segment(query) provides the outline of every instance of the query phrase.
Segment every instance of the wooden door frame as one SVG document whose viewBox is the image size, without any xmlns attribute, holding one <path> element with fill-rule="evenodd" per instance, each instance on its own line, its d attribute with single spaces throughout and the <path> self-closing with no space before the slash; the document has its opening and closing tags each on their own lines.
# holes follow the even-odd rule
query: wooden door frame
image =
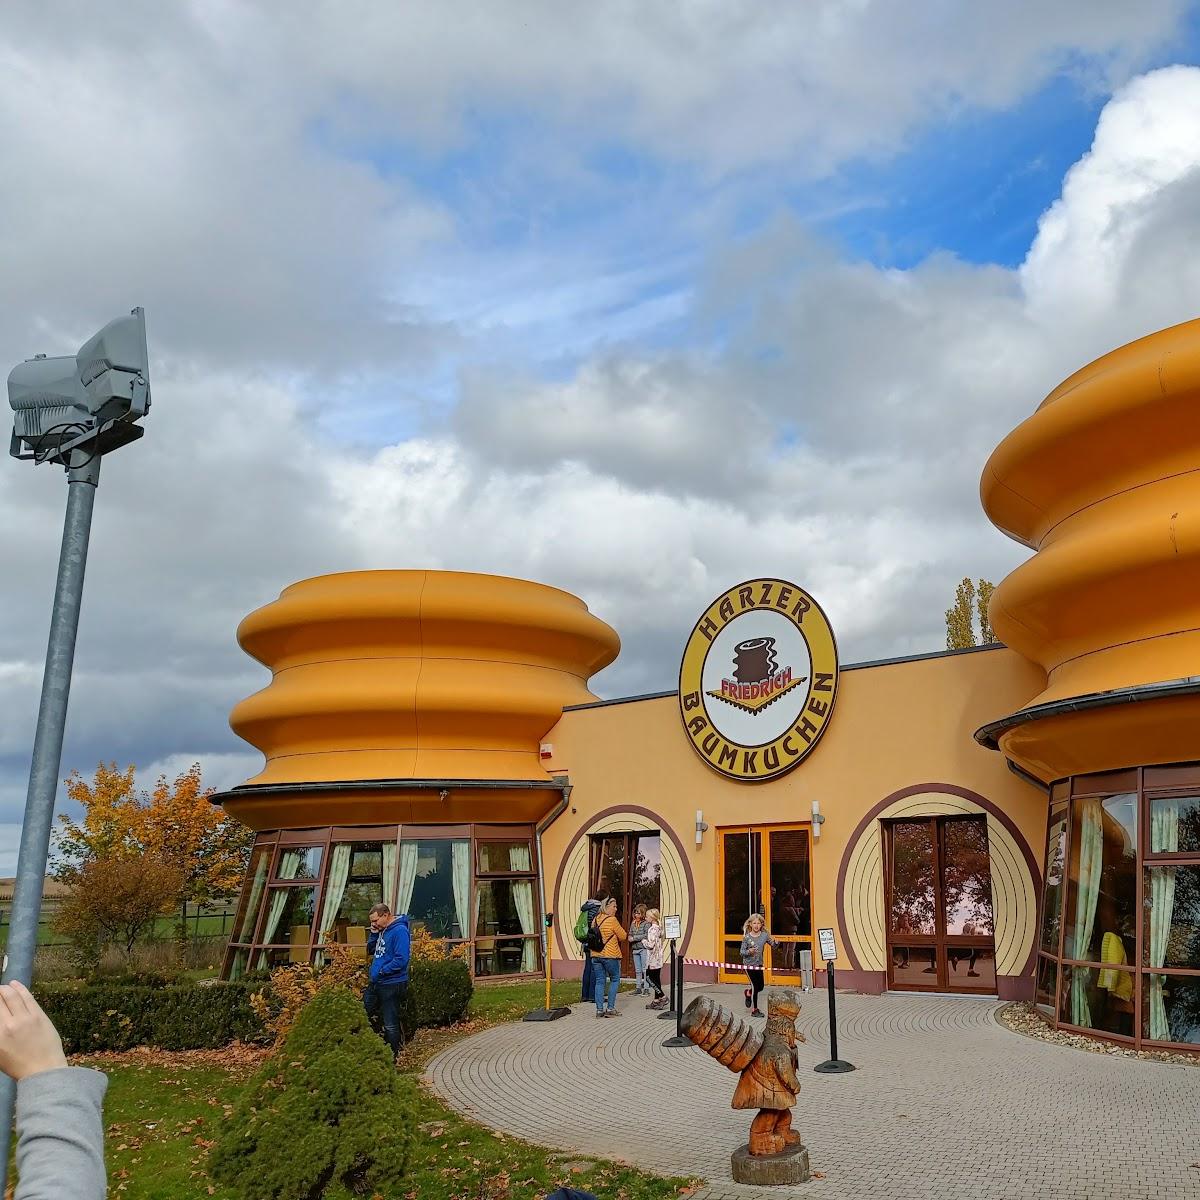
<svg viewBox="0 0 1200 1200">
<path fill-rule="evenodd" d="M 884 882 L 884 933 L 887 986 L 889 990 L 931 993 L 949 992 L 949 949 L 990 949 L 995 965 L 995 918 L 993 897 L 993 935 L 986 937 L 947 934 L 945 930 L 946 919 L 943 870 L 945 851 L 944 840 L 947 821 L 981 820 L 987 836 L 987 817 L 985 813 L 950 813 L 927 816 L 903 816 L 881 820 Z M 894 940 L 891 929 L 893 833 L 894 825 L 901 824 L 925 824 L 932 827 L 933 877 L 935 904 L 935 931 L 933 935 L 904 934 L 902 944 L 912 947 L 932 947 L 936 971 L 934 984 L 926 985 L 895 981 Z M 990 835 L 988 841 L 988 876 L 991 883 Z M 979 988 L 981 994 L 991 994 Z"/>
<path fill-rule="evenodd" d="M 662 842 L 663 835 L 661 829 L 616 829 L 588 835 L 588 890 L 591 895 L 599 860 L 598 851 L 599 843 L 608 838 L 620 838 L 624 840 L 624 870 L 625 876 L 622 893 L 618 900 L 620 919 L 627 932 L 633 918 L 633 893 L 634 871 L 630 869 L 630 856 L 631 840 L 652 837 L 657 837 Z M 622 972 L 624 977 L 632 979 L 634 970 L 630 946 L 627 940 L 622 946 Z M 636 869 L 636 853 L 632 862 Z M 660 875 L 660 905 L 661 901 L 661 879 Z M 596 895 L 597 901 L 604 898 Z"/>
<path fill-rule="evenodd" d="M 761 875 L 760 883 L 764 908 L 769 907 L 770 870 L 770 832 L 804 831 L 808 840 L 808 873 L 810 929 L 807 937 L 796 936 L 797 941 L 807 940 L 812 946 L 816 926 L 815 897 L 813 886 L 813 842 L 811 821 L 722 826 L 716 829 L 718 843 L 716 856 L 717 961 L 725 961 L 725 943 L 733 938 L 725 932 L 725 899 L 724 840 L 727 835 L 748 835 L 757 832 L 760 836 L 759 860 Z M 765 980 L 767 984 L 794 982 L 800 968 L 788 971 L 780 982 L 774 979 L 772 947 L 766 946 L 764 957 Z M 745 970 L 730 971 L 722 967 L 717 970 L 718 982 L 744 982 Z"/>
</svg>

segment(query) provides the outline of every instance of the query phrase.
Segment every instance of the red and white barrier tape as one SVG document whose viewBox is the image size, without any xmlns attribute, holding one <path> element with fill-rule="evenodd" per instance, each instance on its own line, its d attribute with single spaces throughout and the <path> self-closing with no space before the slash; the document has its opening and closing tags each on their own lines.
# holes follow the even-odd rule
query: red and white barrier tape
<svg viewBox="0 0 1200 1200">
<path fill-rule="evenodd" d="M 696 965 L 726 969 L 746 973 L 747 967 L 743 964 L 728 963 L 710 960 L 702 960 L 684 957 L 682 960 L 685 965 Z M 754 967 L 749 969 L 761 970 L 765 968 L 759 967 Z"/>
<path fill-rule="evenodd" d="M 685 957 L 682 960 L 685 965 L 696 965 L 719 968 L 744 973 L 749 969 L 760 970 L 766 970 L 762 965 L 748 968 L 745 964 L 722 962 L 710 960 L 703 960 Z M 798 967 L 786 968 L 776 966 L 772 968 L 777 974 L 781 971 L 788 971 L 789 973 L 800 974 L 802 970 Z M 669 960 L 664 961 L 664 967 Z"/>
</svg>

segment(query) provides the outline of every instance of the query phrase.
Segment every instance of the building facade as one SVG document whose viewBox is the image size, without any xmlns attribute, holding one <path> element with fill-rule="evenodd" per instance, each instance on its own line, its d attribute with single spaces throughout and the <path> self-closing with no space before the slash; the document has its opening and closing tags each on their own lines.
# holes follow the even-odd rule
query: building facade
<svg viewBox="0 0 1200 1200">
<path fill-rule="evenodd" d="M 382 897 L 437 937 L 465 943 L 476 976 L 541 973 L 578 974 L 582 963 L 570 927 L 587 896 L 614 895 L 625 918 L 639 902 L 677 918 L 689 978 L 737 979 L 743 921 L 760 911 L 778 941 L 768 964 L 772 982 L 796 982 L 821 928 L 834 930 L 839 980 L 866 991 L 915 990 L 1034 999 L 1060 1025 L 1133 1045 L 1200 1047 L 1200 476 L 1200 323 L 1189 323 L 1125 346 L 1068 379 L 991 456 L 981 492 L 992 522 L 1035 552 L 993 594 L 989 620 L 1004 644 L 872 663 L 839 664 L 835 636 L 816 599 L 787 579 L 736 581 L 680 637 L 679 687 L 653 695 L 598 701 L 586 681 L 619 653 L 616 634 L 567 593 L 521 581 L 443 572 L 368 572 L 303 581 L 242 622 L 240 643 L 273 671 L 272 684 L 234 709 L 233 728 L 265 753 L 264 772 L 217 799 L 259 832 L 226 965 L 228 975 L 319 956 L 331 942 L 362 943 L 369 906 Z"/>
</svg>

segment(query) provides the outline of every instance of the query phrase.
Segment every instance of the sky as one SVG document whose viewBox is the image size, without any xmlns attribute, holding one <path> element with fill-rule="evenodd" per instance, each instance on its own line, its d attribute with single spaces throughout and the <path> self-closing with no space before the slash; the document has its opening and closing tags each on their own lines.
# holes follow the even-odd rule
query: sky
<svg viewBox="0 0 1200 1200">
<path fill-rule="evenodd" d="M 991 527 L 979 507 L 978 480 L 990 450 L 1070 372 L 1121 343 L 1200 313 L 1200 13 L 1180 0 L 1014 0 L 1010 3 L 725 0 L 421 4 L 127 0 L 96 23 L 90 3 L 8 0 L 0 34 L 0 364 L 73 351 L 103 322 L 139 304 L 147 309 L 153 401 L 143 440 L 106 458 L 97 500 L 63 765 L 89 775 L 100 760 L 136 764 L 144 783 L 200 760 L 207 783 L 227 788 L 257 772 L 260 756 L 228 730 L 229 708 L 268 681 L 235 641 L 238 621 L 301 577 L 358 568 L 448 568 L 516 575 L 570 589 L 621 633 L 623 653 L 592 685 L 603 697 L 670 689 L 687 632 L 712 597 L 745 577 L 780 575 L 808 588 L 829 614 L 844 662 L 939 650 L 955 583 L 965 575 L 999 580 L 1028 553 Z M 61 470 L 5 459 L 0 477 L 0 875 L 14 870 L 66 493 Z"/>
</svg>

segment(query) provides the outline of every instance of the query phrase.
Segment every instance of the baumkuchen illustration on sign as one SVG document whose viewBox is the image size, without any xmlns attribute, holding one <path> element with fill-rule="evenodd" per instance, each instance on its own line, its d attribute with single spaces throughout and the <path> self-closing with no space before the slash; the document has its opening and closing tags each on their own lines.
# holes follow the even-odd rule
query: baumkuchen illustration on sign
<svg viewBox="0 0 1200 1200">
<path fill-rule="evenodd" d="M 815 600 L 800 587 L 782 580 L 766 578 L 741 583 L 715 599 L 694 627 L 686 645 L 680 671 L 680 706 L 684 727 L 696 751 L 715 769 L 733 780 L 763 781 L 775 778 L 798 765 L 815 746 L 830 719 L 837 691 L 838 671 L 836 642 L 827 618 Z"/>
</svg>

